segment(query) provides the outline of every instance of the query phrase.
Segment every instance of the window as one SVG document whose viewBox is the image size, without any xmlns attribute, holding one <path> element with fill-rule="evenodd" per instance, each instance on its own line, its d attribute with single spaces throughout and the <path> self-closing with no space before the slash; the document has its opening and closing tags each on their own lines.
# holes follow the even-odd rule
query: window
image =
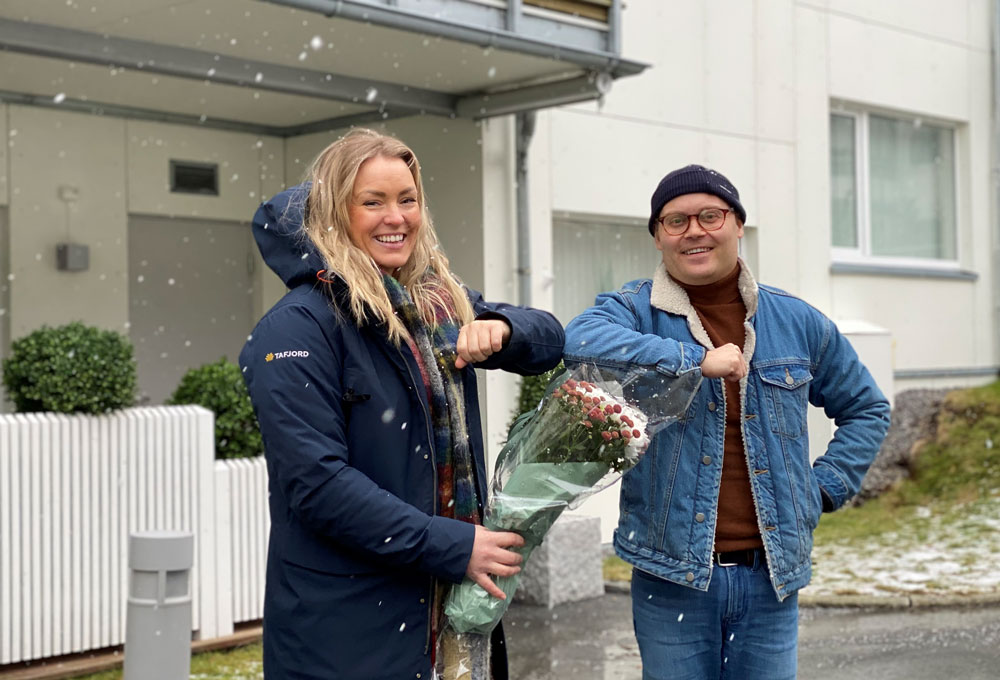
<svg viewBox="0 0 1000 680">
<path fill-rule="evenodd" d="M 836 260 L 930 261 L 953 263 L 957 260 L 954 128 L 928 123 L 918 118 L 903 118 L 865 112 L 838 113 L 830 117 L 832 243 Z"/>
<path fill-rule="evenodd" d="M 626 282 L 641 278 L 651 278 L 661 257 L 648 230 L 645 220 L 616 219 L 603 216 L 577 215 L 560 215 L 555 219 L 553 234 L 554 313 L 564 325 L 593 304 L 598 293 L 618 290 Z"/>
</svg>

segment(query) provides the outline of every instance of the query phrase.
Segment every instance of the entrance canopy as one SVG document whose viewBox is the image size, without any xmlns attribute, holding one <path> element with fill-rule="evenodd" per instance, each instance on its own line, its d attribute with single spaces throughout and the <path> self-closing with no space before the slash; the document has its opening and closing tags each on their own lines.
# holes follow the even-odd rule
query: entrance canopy
<svg viewBox="0 0 1000 680">
<path fill-rule="evenodd" d="M 607 92 L 615 78 L 640 73 L 646 65 L 620 58 L 620 0 L 100 0 L 3 0 L 0 13 L 0 101 L 289 137 L 398 117 L 425 114 L 476 119 L 595 99 Z"/>
</svg>

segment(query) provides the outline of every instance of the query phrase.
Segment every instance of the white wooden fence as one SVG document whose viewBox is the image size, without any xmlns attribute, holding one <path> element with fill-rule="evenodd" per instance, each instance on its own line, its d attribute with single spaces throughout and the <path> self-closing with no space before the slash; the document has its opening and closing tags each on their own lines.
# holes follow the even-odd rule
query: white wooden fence
<svg viewBox="0 0 1000 680">
<path fill-rule="evenodd" d="M 215 462 L 212 413 L 198 406 L 134 408 L 104 416 L 67 416 L 43 413 L 0 416 L 0 665 L 123 644 L 128 585 L 127 540 L 129 532 L 147 530 L 181 530 L 195 533 L 195 561 L 192 573 L 193 631 L 202 639 L 232 634 L 234 623 L 261 619 L 268 522 L 264 458 Z"/>
</svg>

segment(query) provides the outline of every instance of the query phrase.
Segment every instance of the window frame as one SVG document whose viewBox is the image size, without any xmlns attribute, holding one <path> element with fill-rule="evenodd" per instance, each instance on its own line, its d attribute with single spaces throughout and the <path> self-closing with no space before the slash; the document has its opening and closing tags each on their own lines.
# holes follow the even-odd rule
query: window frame
<svg viewBox="0 0 1000 680">
<path fill-rule="evenodd" d="M 832 242 L 833 228 L 832 195 L 828 207 L 831 219 L 831 259 L 833 263 L 873 265 L 891 268 L 908 268 L 946 270 L 960 270 L 962 257 L 960 231 L 962 207 L 959 178 L 961 155 L 957 125 L 937 119 L 889 111 L 856 107 L 831 107 L 828 118 L 828 130 L 832 125 L 832 117 L 837 116 L 854 119 L 856 214 L 858 247 L 835 246 Z M 954 164 L 952 171 L 952 185 L 955 208 L 953 237 L 955 252 L 954 259 L 875 255 L 871 251 L 871 204 L 869 192 L 870 182 L 870 133 L 869 118 L 871 114 L 899 121 L 914 123 L 918 121 L 946 129 L 951 133 Z M 832 146 L 829 151 L 832 157 Z"/>
</svg>

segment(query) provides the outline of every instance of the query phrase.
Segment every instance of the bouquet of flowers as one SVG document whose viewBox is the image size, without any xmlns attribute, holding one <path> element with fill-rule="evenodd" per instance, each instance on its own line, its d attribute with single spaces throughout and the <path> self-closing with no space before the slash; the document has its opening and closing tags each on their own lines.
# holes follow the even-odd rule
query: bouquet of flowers
<svg viewBox="0 0 1000 680">
<path fill-rule="evenodd" d="M 638 462 L 654 434 L 675 421 L 685 412 L 701 382 L 700 372 L 671 377 L 648 368 L 623 374 L 584 364 L 553 378 L 536 410 L 520 416 L 511 427 L 507 441 L 499 456 L 484 520 L 487 529 L 514 531 L 525 537 L 525 546 L 517 550 L 526 561 L 562 512 L 609 485 Z M 507 597 L 504 601 L 491 596 L 476 583 L 468 579 L 451 589 L 445 603 L 446 624 L 459 634 L 472 633 L 487 635 L 497 624 L 513 598 L 520 576 L 494 578 Z"/>
</svg>

